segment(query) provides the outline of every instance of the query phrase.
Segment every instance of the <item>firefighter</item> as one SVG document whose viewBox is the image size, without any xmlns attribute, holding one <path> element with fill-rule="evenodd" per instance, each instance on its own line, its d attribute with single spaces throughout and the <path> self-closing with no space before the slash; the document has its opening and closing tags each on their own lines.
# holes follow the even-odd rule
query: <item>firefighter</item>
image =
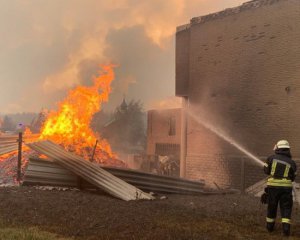
<svg viewBox="0 0 300 240">
<path fill-rule="evenodd" d="M 268 198 L 267 201 L 268 205 L 267 210 L 267 230 L 271 233 L 274 229 L 276 216 L 278 203 L 280 207 L 282 227 L 283 234 L 286 236 L 290 236 L 290 229 L 292 208 L 293 204 L 292 187 L 292 183 L 295 179 L 296 173 L 296 164 L 292 159 L 289 142 L 286 140 L 280 140 L 274 147 L 275 154 L 269 157 L 264 165 L 264 171 L 269 177 L 267 181 L 267 186 L 266 190 Z"/>
</svg>

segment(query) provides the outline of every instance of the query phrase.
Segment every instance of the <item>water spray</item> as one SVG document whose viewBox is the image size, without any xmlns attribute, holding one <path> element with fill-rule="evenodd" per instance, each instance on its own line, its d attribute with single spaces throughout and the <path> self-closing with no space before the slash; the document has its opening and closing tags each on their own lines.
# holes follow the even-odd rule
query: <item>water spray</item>
<svg viewBox="0 0 300 240">
<path fill-rule="evenodd" d="M 242 152 L 253 160 L 258 164 L 262 166 L 264 166 L 264 163 L 257 157 L 251 153 L 235 141 L 231 138 L 229 137 L 220 130 L 213 126 L 190 110 L 185 109 L 185 112 L 197 122 L 203 126 L 207 129 L 214 133 L 221 138 L 232 145 L 240 151 Z M 297 194 L 296 184 L 294 181 L 293 186 L 293 191 L 294 197 L 296 202 L 300 205 L 300 199 Z"/>
<path fill-rule="evenodd" d="M 239 144 L 236 141 L 229 137 L 220 130 L 208 123 L 208 121 L 206 121 L 197 115 L 189 109 L 185 109 L 185 112 L 197 122 L 203 126 L 207 129 L 214 133 L 221 138 L 232 145 L 237 149 L 246 155 L 253 160 L 258 164 L 262 166 L 265 164 L 257 157 L 251 153 Z"/>
</svg>

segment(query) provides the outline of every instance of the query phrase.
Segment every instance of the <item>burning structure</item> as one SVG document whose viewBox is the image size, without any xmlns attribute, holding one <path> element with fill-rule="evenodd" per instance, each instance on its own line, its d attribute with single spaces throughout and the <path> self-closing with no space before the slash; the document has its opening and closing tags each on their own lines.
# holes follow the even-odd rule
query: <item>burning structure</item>
<svg viewBox="0 0 300 240">
<path fill-rule="evenodd" d="M 184 108 L 187 113 L 191 112 L 205 122 L 234 139 L 251 152 L 263 158 L 271 152 L 274 144 L 277 140 L 285 138 L 289 140 L 292 146 L 292 153 L 295 159 L 300 158 L 300 150 L 296 147 L 300 140 L 300 129 L 296 126 L 300 118 L 300 111 L 298 107 L 300 96 L 299 66 L 300 62 L 300 2 L 296 0 L 253 0 L 240 6 L 205 16 L 192 18 L 189 24 L 178 27 L 176 35 L 176 94 L 184 99 Z M 181 150 L 181 176 L 193 179 L 202 178 L 209 182 L 214 182 L 221 186 L 246 187 L 262 178 L 261 170 L 251 161 L 229 143 L 223 140 L 194 119 L 190 115 L 186 114 L 183 122 Z"/>
<path fill-rule="evenodd" d="M 113 65 L 102 66 L 102 71 L 99 72 L 99 76 L 94 78 L 94 85 L 89 87 L 79 86 L 69 92 L 67 96 L 59 105 L 57 111 L 53 111 L 49 113 L 43 125 L 40 133 L 34 135 L 27 129 L 23 132 L 24 138 L 26 144 L 38 140 L 51 140 L 71 152 L 78 154 L 88 161 L 94 161 L 103 165 L 109 165 L 125 167 L 125 163 L 117 158 L 116 154 L 112 152 L 109 143 L 98 134 L 96 134 L 91 130 L 90 125 L 93 115 L 101 109 L 101 104 L 107 101 L 111 90 L 110 85 L 114 78 Z M 5 182 L 15 180 L 15 173 L 12 169 L 16 168 L 18 144 L 18 141 L 23 142 L 22 137 L 17 140 L 17 136 L 3 136 L 0 140 L 0 155 L 8 154 L 0 157 L 0 161 L 2 168 L 2 175 Z M 22 169 L 27 165 L 28 157 L 28 150 L 26 147 L 24 157 L 22 160 Z M 3 181 L 1 176 L 1 181 Z"/>
<path fill-rule="evenodd" d="M 147 143 L 147 155 L 150 156 L 151 162 L 157 163 L 156 168 L 161 170 L 161 173 L 175 176 L 179 175 L 180 148 L 181 134 L 181 123 L 182 111 L 179 107 L 174 109 L 154 110 L 148 111 Z"/>
<path fill-rule="evenodd" d="M 92 149 L 95 147 L 96 154 L 94 159 L 98 162 L 105 162 L 105 160 L 115 158 L 115 154 L 113 153 L 109 144 L 106 140 L 97 135 L 91 130 L 90 125 L 93 115 L 101 109 L 101 104 L 107 101 L 112 88 L 110 85 L 114 78 L 113 66 L 107 66 L 103 66 L 103 72 L 100 72 L 100 76 L 94 78 L 94 85 L 90 87 L 79 86 L 69 92 L 68 96 L 59 105 L 58 111 L 52 112 L 49 115 L 42 129 L 40 138 L 51 140 L 62 145 L 67 149 L 80 155 L 87 159 L 91 159 Z"/>
</svg>

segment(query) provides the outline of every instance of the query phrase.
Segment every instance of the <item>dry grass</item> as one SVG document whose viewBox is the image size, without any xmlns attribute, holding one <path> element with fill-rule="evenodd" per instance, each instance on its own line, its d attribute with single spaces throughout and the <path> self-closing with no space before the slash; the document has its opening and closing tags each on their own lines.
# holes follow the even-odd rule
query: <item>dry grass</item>
<svg viewBox="0 0 300 240">
<path fill-rule="evenodd" d="M 188 196 L 170 195 L 167 200 L 144 201 L 133 201 L 127 202 L 94 193 L 79 192 L 39 191 L 32 188 L 22 187 L 24 188 L 0 189 L 0 221 L 3 220 L 0 226 L 0 239 L 37 240 L 43 239 L 106 240 L 154 240 L 247 240 L 260 240 L 283 239 L 281 235 L 281 225 L 277 224 L 275 232 L 270 235 L 265 228 L 265 222 L 266 206 L 260 204 L 259 199 L 244 195 L 200 196 Z M 290 240 L 300 240 L 300 209 L 295 205 L 292 219 L 294 223 Z"/>
<path fill-rule="evenodd" d="M 37 227 L 28 227 L 30 228 L 22 227 L 8 227 L 6 226 L 2 223 L 0 223 L 0 239 L 3 240 L 70 240 L 73 238 L 65 238 L 61 237 L 56 234 L 51 233 L 39 230 Z"/>
<path fill-rule="evenodd" d="M 194 240 L 234 240 L 232 239 L 241 240 L 258 240 L 287 239 L 282 236 L 281 231 L 281 227 L 278 223 L 277 229 L 271 234 L 268 233 L 265 228 L 263 224 L 257 224 L 251 220 L 251 216 L 249 219 L 246 215 L 244 219 L 236 219 L 236 223 L 233 219 L 209 218 L 205 218 L 201 221 L 181 222 L 180 220 L 176 219 L 173 220 L 169 218 L 163 220 L 159 225 L 164 231 L 169 232 L 169 239 Z M 300 237 L 292 236 L 288 239 L 293 240 L 299 240 Z"/>
</svg>

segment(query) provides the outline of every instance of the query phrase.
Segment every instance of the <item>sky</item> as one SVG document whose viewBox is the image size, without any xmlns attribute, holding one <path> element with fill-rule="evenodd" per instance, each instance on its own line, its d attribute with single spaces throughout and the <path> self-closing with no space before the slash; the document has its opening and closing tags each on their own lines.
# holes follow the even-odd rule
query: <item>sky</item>
<svg viewBox="0 0 300 240">
<path fill-rule="evenodd" d="M 103 108 L 108 111 L 114 109 L 122 100 L 125 95 L 128 100 L 133 99 L 142 101 L 146 110 L 162 105 L 178 104 L 178 100 L 174 101 L 175 89 L 175 37 L 176 27 L 188 23 L 192 17 L 204 15 L 242 4 L 243 0 L 106 0 L 0 0 L 0 113 L 37 112 L 43 108 L 55 109 L 58 102 L 62 100 L 69 90 L 78 85 L 91 85 L 93 76 L 98 74 L 100 64 L 116 63 L 116 77 L 112 85 L 113 89 L 109 102 Z"/>
</svg>

